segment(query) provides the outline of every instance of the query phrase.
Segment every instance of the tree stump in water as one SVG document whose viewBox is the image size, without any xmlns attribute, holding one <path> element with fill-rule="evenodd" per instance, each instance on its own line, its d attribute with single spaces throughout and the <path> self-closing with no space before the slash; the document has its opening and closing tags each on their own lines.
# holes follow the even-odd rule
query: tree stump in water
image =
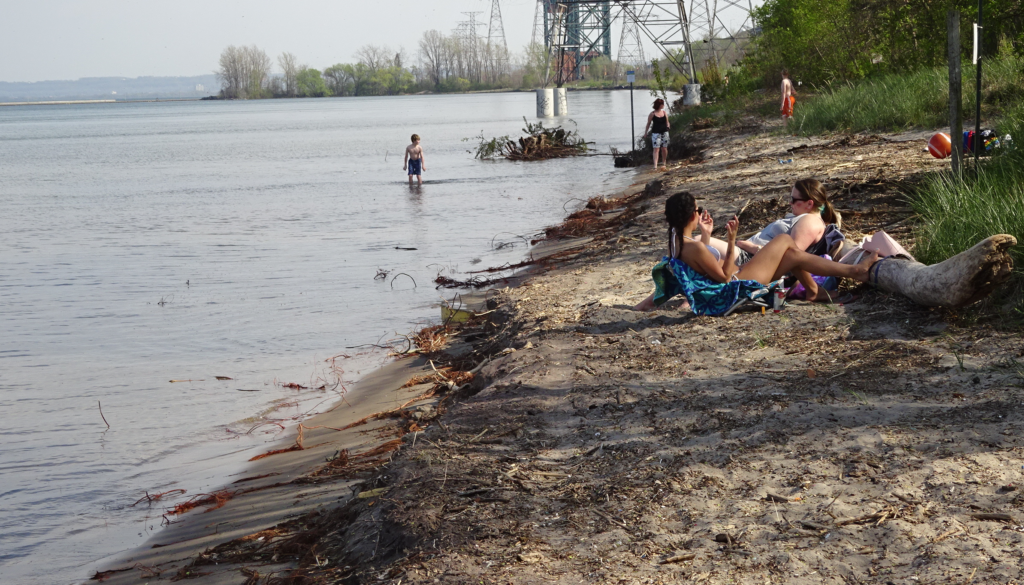
<svg viewBox="0 0 1024 585">
<path fill-rule="evenodd" d="M 906 258 L 892 257 L 881 260 L 871 268 L 869 283 L 883 290 L 903 294 L 916 303 L 925 306 L 936 306 L 954 308 L 962 307 L 982 299 L 1010 277 L 1014 264 L 1007 250 L 1018 242 L 1012 235 L 1001 234 L 986 238 L 971 248 L 938 264 L 928 266 Z"/>
</svg>

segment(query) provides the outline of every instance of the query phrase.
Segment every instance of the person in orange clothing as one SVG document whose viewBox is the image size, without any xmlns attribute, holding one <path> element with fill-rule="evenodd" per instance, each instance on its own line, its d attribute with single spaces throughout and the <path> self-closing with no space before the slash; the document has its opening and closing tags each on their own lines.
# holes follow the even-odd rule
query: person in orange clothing
<svg viewBox="0 0 1024 585">
<path fill-rule="evenodd" d="M 795 103 L 795 92 L 794 87 L 789 77 L 788 69 L 785 69 L 781 72 L 783 77 L 781 87 L 782 98 L 781 109 L 783 119 L 791 119 L 793 116 L 793 110 Z"/>
</svg>

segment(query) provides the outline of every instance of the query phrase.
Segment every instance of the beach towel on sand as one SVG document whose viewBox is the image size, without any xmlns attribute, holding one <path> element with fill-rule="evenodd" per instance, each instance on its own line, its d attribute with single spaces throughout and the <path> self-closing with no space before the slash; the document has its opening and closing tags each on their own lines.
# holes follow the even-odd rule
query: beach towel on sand
<svg viewBox="0 0 1024 585">
<path fill-rule="evenodd" d="M 717 283 L 697 273 L 685 263 L 677 259 L 665 256 L 652 270 L 652 275 L 656 288 L 654 299 L 654 304 L 659 306 L 677 294 L 685 294 L 695 315 L 714 316 L 726 314 L 740 298 L 765 289 L 765 285 L 753 280 L 735 280 L 725 283 Z"/>
</svg>

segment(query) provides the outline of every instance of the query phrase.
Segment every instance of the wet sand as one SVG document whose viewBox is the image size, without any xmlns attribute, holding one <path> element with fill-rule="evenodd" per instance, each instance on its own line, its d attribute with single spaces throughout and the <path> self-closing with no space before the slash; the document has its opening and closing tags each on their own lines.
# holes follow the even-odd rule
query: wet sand
<svg viewBox="0 0 1024 585">
<path fill-rule="evenodd" d="M 104 565 L 104 583 L 138 583 L 141 577 L 156 582 L 175 578 L 194 556 L 223 543 L 257 533 L 318 509 L 337 507 L 359 494 L 363 479 L 327 478 L 310 477 L 310 472 L 324 465 L 338 451 L 347 450 L 353 455 L 370 450 L 395 437 L 380 438 L 378 434 L 392 423 L 385 418 L 344 430 L 337 430 L 373 414 L 394 409 L 423 393 L 428 384 L 401 388 L 412 377 L 429 371 L 425 357 L 412 357 L 395 362 L 357 381 L 343 400 L 330 410 L 303 422 L 303 450 L 276 454 L 253 462 L 243 478 L 223 488 L 236 494 L 221 507 L 202 506 L 179 517 L 168 516 L 174 523 L 159 532 L 141 548 L 111 559 Z M 228 564 L 201 567 L 191 573 L 200 577 L 192 582 L 216 584 L 240 583 L 240 565 Z M 279 444 L 270 446 L 268 450 L 286 448 L 294 444 L 297 432 L 293 429 Z M 426 399 L 407 404 L 408 409 L 422 407 L 427 411 L 436 399 Z M 272 570 L 285 570 L 293 564 L 271 562 Z"/>
</svg>

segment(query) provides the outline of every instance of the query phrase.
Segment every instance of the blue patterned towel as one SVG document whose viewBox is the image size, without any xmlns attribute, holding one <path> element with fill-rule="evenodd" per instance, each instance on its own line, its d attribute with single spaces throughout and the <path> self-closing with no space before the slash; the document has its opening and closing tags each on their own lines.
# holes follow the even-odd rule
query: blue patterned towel
<svg viewBox="0 0 1024 585">
<path fill-rule="evenodd" d="M 697 273 L 683 261 L 665 256 L 652 270 L 652 275 L 656 288 L 654 299 L 655 305 L 660 305 L 677 294 L 685 294 L 695 315 L 714 316 L 725 314 L 742 296 L 766 289 L 766 285 L 753 280 L 735 280 L 725 283 L 717 283 Z"/>
</svg>

